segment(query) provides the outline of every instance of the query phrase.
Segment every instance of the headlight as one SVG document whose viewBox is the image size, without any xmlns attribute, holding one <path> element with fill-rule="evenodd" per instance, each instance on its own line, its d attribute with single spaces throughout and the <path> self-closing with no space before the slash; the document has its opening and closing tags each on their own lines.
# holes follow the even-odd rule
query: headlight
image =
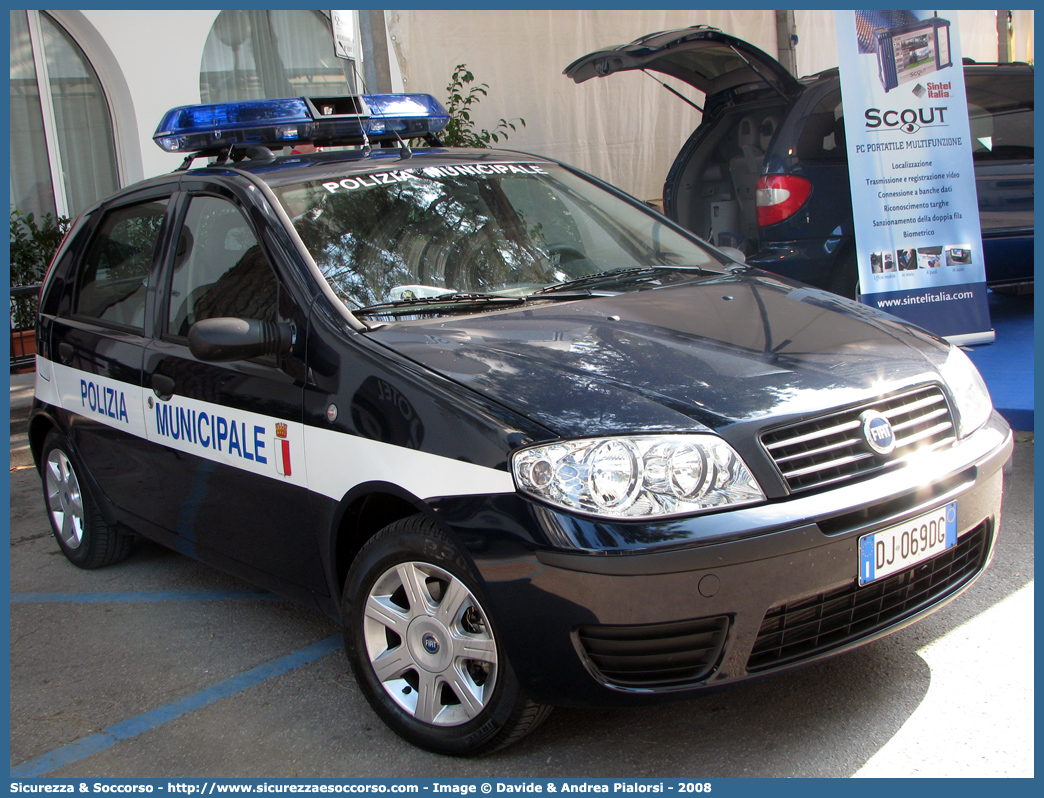
<svg viewBox="0 0 1044 798">
<path fill-rule="evenodd" d="M 941 374 L 948 386 L 957 406 L 958 416 L 958 436 L 962 438 L 981 427 L 990 417 L 992 410 L 992 403 L 986 386 L 974 365 L 965 353 L 955 346 L 951 346 L 948 356 L 940 369 Z"/>
<path fill-rule="evenodd" d="M 593 515 L 632 518 L 658 517 L 698 512 L 728 505 L 747 504 L 765 499 L 760 487 L 740 457 L 726 442 L 711 434 L 598 438 L 557 442 L 520 450 L 512 456 L 512 470 L 518 490 L 567 509 Z"/>
</svg>

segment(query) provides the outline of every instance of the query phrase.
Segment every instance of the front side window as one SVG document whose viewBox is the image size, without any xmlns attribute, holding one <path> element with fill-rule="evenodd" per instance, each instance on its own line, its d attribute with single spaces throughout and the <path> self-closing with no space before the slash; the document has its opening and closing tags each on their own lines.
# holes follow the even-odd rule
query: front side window
<svg viewBox="0 0 1044 798">
<path fill-rule="evenodd" d="M 572 281 L 583 280 L 583 291 L 624 291 L 692 278 L 705 269 L 717 274 L 725 268 L 720 258 L 659 219 L 560 167 L 542 164 L 484 164 L 402 169 L 276 188 L 304 243 L 335 292 L 353 308 L 465 293 L 524 298 L 553 287 L 564 288 Z"/>
<path fill-rule="evenodd" d="M 75 302 L 75 314 L 143 331 L 147 284 L 167 206 L 166 199 L 146 203 L 114 209 L 106 213 L 85 254 Z"/>
<path fill-rule="evenodd" d="M 207 196 L 197 196 L 192 199 L 175 246 L 175 259 L 171 282 L 167 332 L 171 335 L 184 338 L 195 321 L 209 318 L 232 317 L 274 321 L 277 315 L 278 299 L 278 283 L 274 271 L 243 214 L 227 200 Z"/>
</svg>

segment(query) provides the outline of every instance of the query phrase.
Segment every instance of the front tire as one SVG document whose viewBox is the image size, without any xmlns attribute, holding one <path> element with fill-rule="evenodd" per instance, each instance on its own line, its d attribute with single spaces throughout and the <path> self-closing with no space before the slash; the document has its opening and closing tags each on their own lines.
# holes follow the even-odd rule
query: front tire
<svg viewBox="0 0 1044 798">
<path fill-rule="evenodd" d="M 346 651 L 358 683 L 373 709 L 399 736 L 420 747 L 437 753 L 462 756 L 488 753 L 515 742 L 537 727 L 551 710 L 527 700 L 503 652 L 463 554 L 443 531 L 421 515 L 393 522 L 365 544 L 350 569 L 341 603 Z"/>
<path fill-rule="evenodd" d="M 116 563 L 129 555 L 133 537 L 118 530 L 106 522 L 93 498 L 73 455 L 67 438 L 56 430 L 52 430 L 45 439 L 41 454 L 41 475 L 48 516 L 56 541 L 69 561 L 81 568 L 92 569 Z"/>
</svg>

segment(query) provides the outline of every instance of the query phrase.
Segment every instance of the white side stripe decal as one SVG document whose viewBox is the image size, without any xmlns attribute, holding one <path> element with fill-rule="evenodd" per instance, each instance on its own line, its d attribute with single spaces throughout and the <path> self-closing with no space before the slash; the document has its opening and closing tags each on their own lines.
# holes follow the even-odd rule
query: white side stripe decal
<svg viewBox="0 0 1044 798">
<path fill-rule="evenodd" d="M 156 398 L 152 391 L 37 358 L 36 396 L 39 400 L 165 446 L 262 476 L 295 484 L 338 501 L 356 485 L 375 480 L 394 484 L 423 500 L 443 496 L 512 493 L 516 490 L 508 472 L 358 437 L 175 395 L 165 402 Z"/>
<path fill-rule="evenodd" d="M 157 399 L 151 390 L 145 389 L 144 393 L 146 436 L 148 440 L 236 468 L 308 488 L 307 468 L 304 460 L 302 424 L 279 420 L 263 415 L 175 395 L 167 401 Z M 290 467 L 281 468 L 284 459 L 282 447 L 276 445 L 279 440 L 287 442 Z M 153 408 L 147 406 L 150 395 L 153 399 Z"/>
<path fill-rule="evenodd" d="M 56 402 L 64 409 L 122 430 L 139 437 L 147 437 L 143 409 L 141 388 L 112 379 L 71 368 L 61 364 L 47 361 L 38 356 L 37 398 L 45 402 Z M 41 377 L 46 371 L 50 372 L 52 389 L 50 398 L 41 389 Z M 44 371 L 39 370 L 41 365 L 45 367 Z M 117 410 L 110 411 L 111 406 Z"/>
<path fill-rule="evenodd" d="M 339 500 L 346 491 L 345 484 L 350 487 L 370 481 L 380 481 L 398 485 L 422 500 L 442 496 L 477 495 L 515 492 L 513 478 L 507 472 L 359 437 L 347 435 L 309 426 L 304 428 L 304 437 L 311 490 Z"/>
<path fill-rule="evenodd" d="M 53 375 L 52 363 L 36 354 L 35 395 L 41 402 L 55 406 L 60 406 L 61 402 Z"/>
</svg>

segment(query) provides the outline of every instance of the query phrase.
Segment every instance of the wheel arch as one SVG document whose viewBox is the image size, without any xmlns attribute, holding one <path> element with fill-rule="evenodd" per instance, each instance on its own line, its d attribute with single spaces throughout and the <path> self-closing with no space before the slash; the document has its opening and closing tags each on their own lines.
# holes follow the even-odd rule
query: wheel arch
<svg viewBox="0 0 1044 798">
<path fill-rule="evenodd" d="M 41 467 L 41 454 L 46 437 L 50 431 L 60 429 L 58 423 L 48 413 L 40 411 L 32 414 L 28 426 L 28 436 L 30 449 L 38 472 Z"/>
<path fill-rule="evenodd" d="M 336 595 L 339 599 L 353 561 L 367 541 L 391 523 L 413 515 L 421 514 L 434 518 L 430 507 L 422 500 L 395 484 L 384 482 L 369 482 L 355 487 L 343 497 L 334 513 L 329 544 L 330 562 Z"/>
<path fill-rule="evenodd" d="M 84 463 L 76 446 L 68 432 L 68 428 L 47 410 L 38 410 L 33 412 L 30 418 L 28 432 L 30 447 L 38 473 L 42 474 L 43 463 L 42 459 L 43 447 L 48 436 L 52 431 L 57 433 L 63 437 L 76 466 L 81 482 L 89 491 L 101 515 L 109 525 L 116 525 L 118 521 L 116 509 Z"/>
</svg>

